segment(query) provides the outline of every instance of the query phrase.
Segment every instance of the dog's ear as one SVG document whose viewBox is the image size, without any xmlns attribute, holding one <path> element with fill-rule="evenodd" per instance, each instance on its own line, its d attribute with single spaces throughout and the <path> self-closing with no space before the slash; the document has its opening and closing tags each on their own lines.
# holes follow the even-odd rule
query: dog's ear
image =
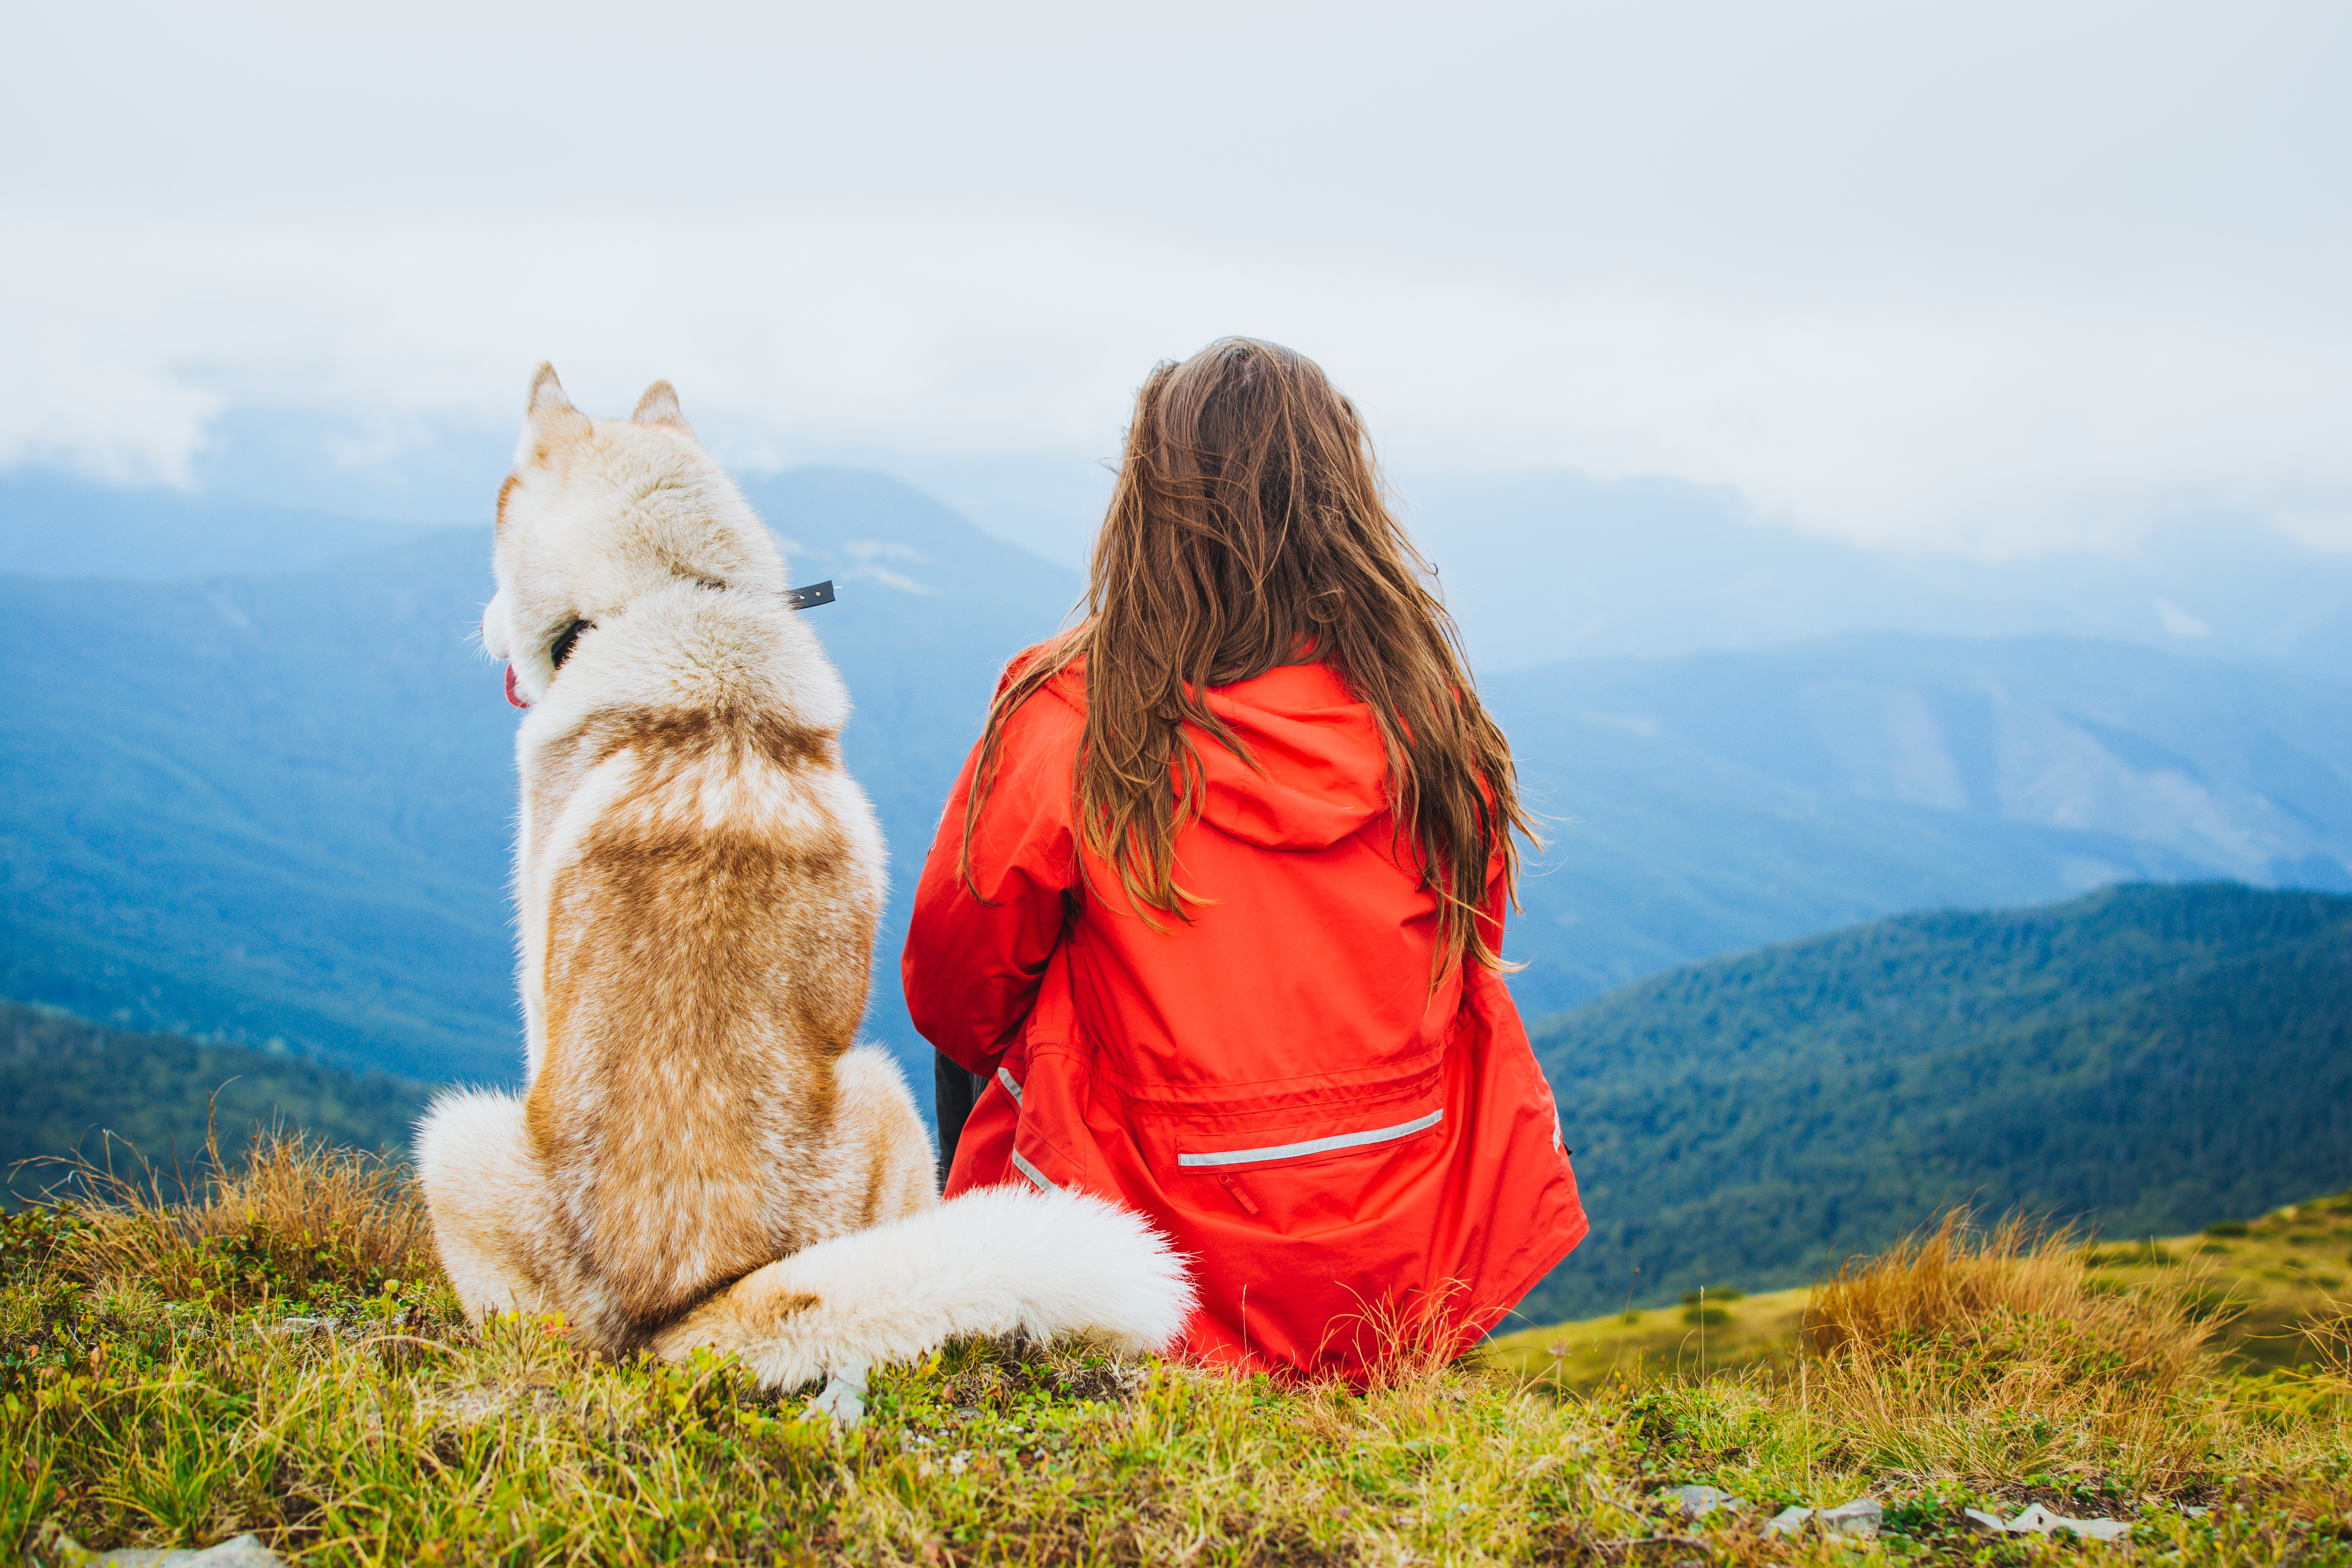
<svg viewBox="0 0 2352 1568">
<path fill-rule="evenodd" d="M 519 458 L 544 464 L 555 449 L 586 437 L 592 430 L 591 421 L 573 405 L 562 387 L 551 364 L 542 362 L 537 370 L 530 388 Z"/>
<path fill-rule="evenodd" d="M 691 431 L 681 413 L 675 390 L 667 380 L 659 380 L 651 384 L 641 397 L 632 416 L 633 422 L 641 425 L 666 425 L 673 426 L 690 435 Z"/>
</svg>

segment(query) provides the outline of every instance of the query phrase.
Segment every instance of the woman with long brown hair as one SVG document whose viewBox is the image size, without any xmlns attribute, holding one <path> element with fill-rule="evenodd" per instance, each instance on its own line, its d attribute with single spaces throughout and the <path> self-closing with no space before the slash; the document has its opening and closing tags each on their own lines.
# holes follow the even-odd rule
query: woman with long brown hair
<svg viewBox="0 0 2352 1568">
<path fill-rule="evenodd" d="M 1388 509 L 1362 423 L 1312 361 L 1275 344 L 1234 337 L 1152 373 L 1139 394 L 1116 491 L 1095 546 L 1085 621 L 1013 661 L 946 811 L 921 879 L 902 968 L 912 1018 L 942 1055 L 941 1130 L 950 1193 L 1009 1181 L 1094 1193 L 1152 1216 L 1192 1258 L 1202 1298 L 1186 1347 L 1202 1358 L 1280 1371 L 1360 1375 L 1399 1352 L 1452 1353 L 1491 1327 L 1587 1230 L 1550 1097 L 1502 979 L 1501 938 L 1527 819 L 1506 741 L 1479 702 L 1449 616 L 1423 583 L 1427 568 Z"/>
</svg>

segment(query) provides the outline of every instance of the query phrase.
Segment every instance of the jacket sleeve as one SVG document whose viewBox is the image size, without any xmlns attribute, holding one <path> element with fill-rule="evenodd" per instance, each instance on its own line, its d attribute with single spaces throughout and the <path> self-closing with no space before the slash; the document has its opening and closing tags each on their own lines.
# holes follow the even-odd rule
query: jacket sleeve
<svg viewBox="0 0 2352 1568">
<path fill-rule="evenodd" d="M 1033 1006 L 1047 964 L 1063 934 L 1066 900 L 1079 889 L 1075 839 L 1069 818 L 1073 768 L 1084 721 L 1049 688 L 1034 694 L 1005 723 L 997 773 L 971 838 L 971 887 L 959 874 L 965 816 L 980 749 L 975 745 L 950 795 L 919 880 L 902 962 L 904 995 L 915 1026 L 932 1045 L 971 1072 L 987 1073 L 1019 1033 Z"/>
</svg>

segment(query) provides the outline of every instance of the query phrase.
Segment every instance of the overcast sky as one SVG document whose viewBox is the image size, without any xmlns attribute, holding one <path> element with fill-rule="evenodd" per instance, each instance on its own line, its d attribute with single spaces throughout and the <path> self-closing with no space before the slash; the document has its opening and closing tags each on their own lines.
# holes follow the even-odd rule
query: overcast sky
<svg viewBox="0 0 2352 1568">
<path fill-rule="evenodd" d="M 332 414 L 394 450 L 418 430 L 513 418 L 533 363 L 551 357 L 583 405 L 624 413 L 646 380 L 670 376 L 705 436 L 736 462 L 1108 456 L 1148 364 L 1234 331 L 1278 338 L 1318 358 L 1368 409 L 1392 468 L 1542 468 L 1676 477 L 1735 490 L 1762 513 L 1845 538 L 2001 553 L 2124 535 L 2152 512 L 2185 504 L 2255 511 L 2345 550 L 2352 536 L 2352 6 L 2326 4 L 1825 4 L 978 5 L 44 5 L 7 0 L 0 20 L 0 463 L 63 463 L 129 479 L 183 477 L 212 423 L 238 405 Z"/>
</svg>

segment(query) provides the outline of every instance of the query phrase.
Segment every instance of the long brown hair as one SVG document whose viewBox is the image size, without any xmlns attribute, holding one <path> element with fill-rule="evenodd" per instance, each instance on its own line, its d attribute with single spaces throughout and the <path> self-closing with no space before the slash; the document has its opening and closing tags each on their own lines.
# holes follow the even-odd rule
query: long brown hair
<svg viewBox="0 0 2352 1568">
<path fill-rule="evenodd" d="M 1084 846 L 1114 868 L 1133 903 L 1181 917 L 1192 897 L 1176 884 L 1174 838 L 1199 810 L 1202 768 L 1188 724 L 1255 765 L 1245 748 L 1204 701 L 1205 689 L 1247 680 L 1278 666 L 1317 660 L 1330 666 L 1376 716 L 1386 746 L 1391 814 L 1440 910 L 1439 972 L 1468 953 L 1490 968 L 1503 965 L 1475 921 L 1490 859 L 1499 848 L 1514 894 L 1519 863 L 1513 831 L 1533 837 L 1505 738 L 1478 701 L 1450 615 L 1423 583 L 1432 571 L 1388 508 L 1368 437 L 1355 409 L 1311 360 L 1276 344 L 1240 337 L 1222 339 L 1181 363 L 1159 363 L 1139 390 L 1115 491 L 1093 551 L 1086 620 L 1019 670 L 992 704 L 966 811 L 961 869 L 971 886 L 970 840 L 994 776 L 1005 719 L 1042 686 L 1083 658 L 1087 712 L 1073 788 Z"/>
</svg>

